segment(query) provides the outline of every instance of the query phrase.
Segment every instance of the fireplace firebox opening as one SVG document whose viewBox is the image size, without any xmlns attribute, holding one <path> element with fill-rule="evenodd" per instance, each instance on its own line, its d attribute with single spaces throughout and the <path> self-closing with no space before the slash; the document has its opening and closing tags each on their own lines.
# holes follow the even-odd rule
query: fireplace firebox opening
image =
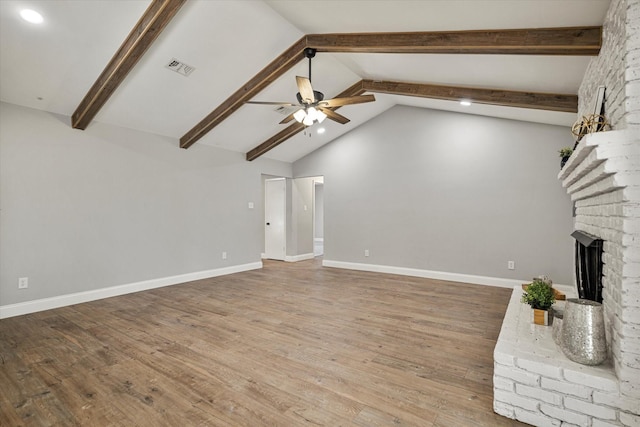
<svg viewBox="0 0 640 427">
<path fill-rule="evenodd" d="M 586 299 L 602 303 L 602 282 L 603 264 L 602 260 L 603 246 L 603 240 L 582 231 L 576 230 L 570 235 L 576 239 L 575 249 L 576 284 L 579 298 Z"/>
</svg>

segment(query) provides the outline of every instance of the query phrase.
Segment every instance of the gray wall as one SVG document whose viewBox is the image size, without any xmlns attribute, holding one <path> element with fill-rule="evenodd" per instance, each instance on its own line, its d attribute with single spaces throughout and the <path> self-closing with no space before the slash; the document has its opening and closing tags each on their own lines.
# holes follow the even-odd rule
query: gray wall
<svg viewBox="0 0 640 427">
<path fill-rule="evenodd" d="M 557 179 L 559 160 L 557 150 L 573 143 L 568 128 L 454 113 L 397 106 L 293 164 L 294 176 L 324 175 L 325 229 L 325 260 L 374 264 L 512 279 L 527 279 L 535 275 L 547 274 L 557 283 L 572 284 L 572 204 Z M 507 260 L 515 260 L 516 270 L 507 270 Z M 370 257 L 364 258 L 364 249 L 370 249 Z"/>
<path fill-rule="evenodd" d="M 0 112 L 0 306 L 9 304 L 153 279 L 260 261 L 263 242 L 262 173 L 291 177 L 291 164 L 261 159 L 246 163 L 244 155 L 198 144 L 188 150 L 178 148 L 178 140 L 93 122 L 86 131 L 73 130 L 69 125 L 69 118 L 2 103 Z M 29 276 L 29 289 L 17 290 L 17 278 Z M 228 260 L 221 260 L 221 251 L 228 252 Z M 250 201 L 255 203 L 255 209 L 247 209 Z"/>
</svg>

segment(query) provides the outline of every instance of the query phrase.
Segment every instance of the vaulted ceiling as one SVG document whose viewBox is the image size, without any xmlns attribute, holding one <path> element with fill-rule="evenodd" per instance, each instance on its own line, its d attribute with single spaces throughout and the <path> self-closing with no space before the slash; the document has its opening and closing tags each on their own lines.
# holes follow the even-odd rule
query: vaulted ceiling
<svg viewBox="0 0 640 427">
<path fill-rule="evenodd" d="M 569 126 L 575 119 L 575 96 L 591 55 L 596 55 L 599 29 L 608 8 L 609 0 L 501 0 L 385 1 L 371 0 L 331 1 L 252 0 L 71 1 L 52 0 L 38 1 L 0 1 L 0 100 L 73 117 L 74 128 L 90 128 L 93 120 L 176 138 L 176 146 L 194 150 L 200 143 L 246 153 L 248 161 L 260 156 L 286 161 L 296 160 L 397 104 Z M 328 98 L 343 94 L 375 93 L 376 102 L 342 107 L 340 112 L 352 120 L 345 125 L 324 121 L 325 134 L 316 134 L 317 124 L 306 130 L 299 124 L 277 124 L 285 117 L 272 106 L 244 104 L 247 100 L 296 102 L 295 75 L 307 76 L 308 65 L 300 50 L 307 46 L 319 48 L 313 63 L 313 86 Z M 35 9 L 45 17 L 43 25 L 25 23 L 18 14 L 22 8 Z M 165 66 L 175 58 L 195 69 L 188 77 L 175 73 Z M 368 34 L 357 37 L 332 33 L 399 33 L 411 34 Z M 465 108 L 458 101 L 463 97 L 476 101 Z"/>
</svg>

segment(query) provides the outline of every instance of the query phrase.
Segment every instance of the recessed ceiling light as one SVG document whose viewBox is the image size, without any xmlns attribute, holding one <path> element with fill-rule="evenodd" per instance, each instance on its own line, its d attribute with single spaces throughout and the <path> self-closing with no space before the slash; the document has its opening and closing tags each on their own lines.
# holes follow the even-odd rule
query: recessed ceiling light
<svg viewBox="0 0 640 427">
<path fill-rule="evenodd" d="M 42 23 L 44 19 L 43 18 L 41 14 L 33 10 L 29 9 L 23 9 L 20 13 L 21 17 L 28 22 L 36 24 L 38 24 Z"/>
<path fill-rule="evenodd" d="M 464 106 L 468 106 L 472 105 L 472 102 L 468 100 L 461 100 L 460 103 L 460 105 Z"/>
<path fill-rule="evenodd" d="M 321 134 L 325 133 L 325 128 L 321 127 L 317 129 L 317 133 L 320 134 Z"/>
</svg>

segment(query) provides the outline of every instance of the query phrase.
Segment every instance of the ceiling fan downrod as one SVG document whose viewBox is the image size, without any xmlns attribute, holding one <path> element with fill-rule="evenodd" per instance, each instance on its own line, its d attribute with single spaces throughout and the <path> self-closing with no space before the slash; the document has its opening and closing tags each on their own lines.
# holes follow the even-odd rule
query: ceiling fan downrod
<svg viewBox="0 0 640 427">
<path fill-rule="evenodd" d="M 309 80 L 311 83 L 311 61 L 314 56 L 315 58 L 316 50 L 317 49 L 311 48 L 305 48 L 304 53 L 306 58 L 308 58 L 308 72 Z"/>
</svg>

